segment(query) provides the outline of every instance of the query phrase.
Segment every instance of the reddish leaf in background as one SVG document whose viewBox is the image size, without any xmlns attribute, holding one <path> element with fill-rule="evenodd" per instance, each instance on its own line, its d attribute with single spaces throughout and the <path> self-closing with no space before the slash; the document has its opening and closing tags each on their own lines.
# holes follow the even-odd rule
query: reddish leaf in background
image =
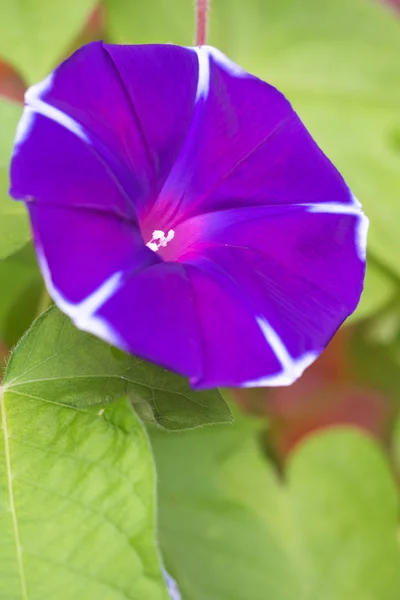
<svg viewBox="0 0 400 600">
<path fill-rule="evenodd" d="M 0 60 L 0 96 L 16 102 L 23 103 L 24 97 L 24 93 L 26 89 L 26 85 L 21 76 L 11 66 L 1 59 Z"/>
<path fill-rule="evenodd" d="M 4 368 L 5 368 L 10 352 L 9 350 L 4 343 L 0 340 L 0 383 L 3 375 L 2 370 Z"/>
<path fill-rule="evenodd" d="M 274 388 L 254 390 L 233 390 L 233 394 L 245 408 L 251 412 L 263 413 L 268 416 L 270 426 L 268 440 L 271 452 L 282 466 L 287 457 L 300 441 L 310 433 L 333 425 L 349 425 L 356 426 L 368 432 L 384 443 L 388 442 L 394 409 L 390 401 L 382 392 L 365 387 L 365 383 L 359 382 L 351 371 L 351 362 L 348 355 L 348 342 L 354 331 L 348 327 L 339 331 L 321 356 L 303 375 L 299 380 L 289 387 Z"/>
<path fill-rule="evenodd" d="M 66 55 L 67 56 L 79 47 L 92 41 L 102 39 L 105 33 L 105 27 L 106 23 L 104 6 L 100 3 L 92 12 L 86 24 L 70 50 Z"/>
<path fill-rule="evenodd" d="M 400 10 L 400 0 L 383 0 L 387 3 L 394 7 L 395 9 Z"/>
<path fill-rule="evenodd" d="M 12 101 L 20 103 L 24 103 L 24 96 L 27 86 L 18 72 L 9 64 L 0 58 L 0 96 Z M 85 26 L 76 41 L 66 55 L 70 54 L 77 48 L 93 40 L 101 38 L 104 31 L 105 23 L 105 13 L 103 5 L 98 5 L 91 14 Z"/>
</svg>

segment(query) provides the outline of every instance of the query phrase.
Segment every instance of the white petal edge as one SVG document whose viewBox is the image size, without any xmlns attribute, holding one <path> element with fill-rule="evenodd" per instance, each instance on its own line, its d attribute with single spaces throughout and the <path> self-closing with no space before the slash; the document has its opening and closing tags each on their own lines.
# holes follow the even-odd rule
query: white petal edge
<svg viewBox="0 0 400 600">
<path fill-rule="evenodd" d="M 172 198 L 176 196 L 176 186 L 178 181 L 182 187 L 191 175 L 192 171 L 192 162 L 196 159 L 199 148 L 197 142 L 199 132 L 203 126 L 203 117 L 207 99 L 209 94 L 210 84 L 210 66 L 209 55 L 205 46 L 198 47 L 186 47 L 190 52 L 194 52 L 197 56 L 198 62 L 198 77 L 195 100 L 192 112 L 191 121 L 187 127 L 186 134 L 172 168 L 157 198 L 157 203 L 166 197 Z M 163 215 L 166 220 L 177 210 L 179 203 L 176 204 L 170 203 L 170 212 Z"/>
<path fill-rule="evenodd" d="M 168 590 L 171 600 L 182 600 L 177 583 L 176 582 L 168 572 L 163 567 L 163 575 L 167 585 Z"/>
<path fill-rule="evenodd" d="M 53 106 L 47 103 L 41 99 L 42 94 L 50 91 L 53 84 L 54 73 L 53 73 L 41 82 L 29 88 L 25 95 L 25 102 L 28 108 L 38 114 L 40 114 L 57 123 L 74 134 L 87 143 L 90 143 L 90 139 L 82 126 L 69 116 Z"/>
<path fill-rule="evenodd" d="M 53 84 L 54 72 L 42 81 L 30 87 L 25 94 L 25 107 L 17 128 L 14 144 L 13 157 L 17 154 L 20 147 L 25 141 L 30 134 L 34 121 L 35 116 L 39 114 L 60 125 L 88 144 L 92 143 L 84 128 L 72 118 L 58 109 L 41 100 L 41 95 L 49 91 Z"/>
<path fill-rule="evenodd" d="M 366 257 L 367 239 L 369 224 L 369 219 L 362 211 L 361 205 L 353 195 L 353 204 L 345 204 L 333 202 L 310 204 L 306 204 L 302 205 L 311 213 L 317 213 L 346 214 L 355 216 L 358 220 L 356 231 L 356 237 L 355 241 L 358 258 L 365 263 Z"/>
<path fill-rule="evenodd" d="M 282 368 L 281 372 L 268 376 L 253 380 L 248 381 L 242 384 L 241 387 L 248 388 L 252 387 L 283 386 L 287 386 L 292 384 L 300 377 L 307 367 L 311 365 L 315 360 L 319 356 L 320 352 L 310 352 L 297 359 L 293 359 L 290 355 L 280 337 L 263 316 L 257 316 L 256 320 L 264 336 L 266 341 L 273 351 L 276 357 L 281 364 Z"/>
<path fill-rule="evenodd" d="M 113 345 L 117 346 L 122 349 L 126 348 L 124 341 L 121 337 L 110 325 L 106 320 L 96 315 L 95 312 L 103 305 L 119 290 L 123 283 L 123 272 L 116 272 L 107 279 L 92 293 L 79 303 L 71 303 L 58 291 L 53 282 L 49 267 L 44 252 L 38 243 L 36 246 L 38 261 L 48 292 L 62 312 L 64 312 L 73 322 L 77 328 L 92 334 Z"/>
<path fill-rule="evenodd" d="M 281 364 L 282 371 L 273 375 L 263 377 L 243 383 L 241 387 L 247 388 L 252 387 L 275 386 L 287 386 L 293 383 L 300 377 L 307 367 L 311 365 L 319 355 L 322 350 L 315 352 L 310 352 L 297 359 L 291 357 L 282 340 L 278 334 L 263 316 L 257 316 L 256 320 L 268 344 Z M 352 203 L 348 205 L 334 202 L 297 205 L 305 208 L 309 213 L 343 214 L 354 215 L 358 220 L 355 242 L 358 256 L 361 261 L 365 262 L 366 258 L 367 235 L 369 224 L 369 220 L 366 215 L 362 212 L 362 205 L 351 192 Z"/>
<path fill-rule="evenodd" d="M 229 58 L 222 52 L 218 49 L 214 47 L 210 46 L 202 46 L 208 53 L 218 65 L 220 67 L 232 76 L 242 78 L 248 78 L 253 77 L 240 66 Z"/>
<path fill-rule="evenodd" d="M 197 103 L 201 99 L 205 99 L 209 96 L 210 82 L 210 66 L 209 57 L 206 46 L 201 46 L 199 47 L 189 48 L 196 53 L 198 60 L 198 80 L 196 92 L 195 103 Z"/>
</svg>

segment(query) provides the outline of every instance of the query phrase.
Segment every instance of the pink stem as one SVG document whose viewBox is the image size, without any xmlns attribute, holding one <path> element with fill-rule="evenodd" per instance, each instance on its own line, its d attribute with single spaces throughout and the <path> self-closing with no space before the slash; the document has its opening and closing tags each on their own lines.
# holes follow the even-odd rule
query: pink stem
<svg viewBox="0 0 400 600">
<path fill-rule="evenodd" d="M 207 30 L 207 16 L 209 5 L 209 0 L 197 0 L 196 9 L 196 45 L 199 46 L 206 44 Z"/>
</svg>

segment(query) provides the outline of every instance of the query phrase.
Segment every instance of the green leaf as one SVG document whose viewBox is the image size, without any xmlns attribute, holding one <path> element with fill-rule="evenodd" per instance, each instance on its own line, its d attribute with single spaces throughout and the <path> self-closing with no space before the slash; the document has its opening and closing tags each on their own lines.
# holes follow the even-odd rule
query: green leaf
<svg viewBox="0 0 400 600">
<path fill-rule="evenodd" d="M 43 282 L 37 264 L 32 245 L 28 244 L 16 253 L 0 261 L 0 288 L 3 292 L 0 296 L 0 339 L 10 348 L 14 346 L 23 333 L 27 330 L 37 314 L 39 299 L 43 289 Z"/>
<path fill-rule="evenodd" d="M 176 579 L 184 600 L 285 600 L 302 599 L 299 593 L 299 582 L 279 533 L 284 498 L 272 471 L 267 469 L 253 439 L 255 428 L 237 419 L 231 428 L 217 426 L 173 436 L 156 431 L 151 436 L 159 483 L 160 539 L 162 552 L 169 570 Z M 241 469 L 249 485 L 243 493 L 251 499 L 234 497 L 227 471 Z M 253 505 L 259 505 L 261 510 L 270 511 L 274 524 L 263 523 Z"/>
<path fill-rule="evenodd" d="M 394 424 L 392 440 L 392 449 L 391 447 L 393 463 L 398 477 L 400 473 L 400 420 L 398 417 Z"/>
<path fill-rule="evenodd" d="M 107 34 L 114 43 L 129 44 L 158 43 L 171 43 L 185 45 L 191 45 L 194 41 L 194 4 L 185 0 L 175 0 L 172 6 L 170 0 L 151 0 L 145 3 L 128 0 L 104 0 L 106 14 Z"/>
<path fill-rule="evenodd" d="M 42 0 L 27 0 L 16 2 L 12 0 L 3 0 L 0 4 L 0 55 L 13 65 L 21 74 L 28 84 L 36 82 L 46 76 L 63 58 L 84 26 L 91 12 L 97 4 L 97 0 Z"/>
<path fill-rule="evenodd" d="M 182 429 L 219 422 L 230 422 L 232 417 L 229 407 L 217 390 L 198 392 L 192 391 L 184 379 L 161 368 L 116 350 L 98 339 L 75 328 L 69 318 L 53 307 L 34 323 L 29 335 L 10 361 L 8 369 L 8 378 L 14 389 L 66 405 L 84 407 L 111 401 L 122 396 L 130 398 L 140 414 L 149 420 L 153 416 L 159 424 L 168 429 Z M 66 382 L 74 380 L 72 393 Z"/>
<path fill-rule="evenodd" d="M 312 437 L 295 452 L 286 474 L 286 483 L 281 482 L 258 448 L 254 426 L 239 418 L 230 429 L 217 427 L 203 431 L 186 432 L 178 436 L 168 436 L 160 431 L 151 433 L 159 480 L 161 548 L 168 568 L 178 581 L 184 600 L 249 600 L 287 600 L 397 600 L 400 581 L 400 551 L 397 539 L 398 494 L 385 455 L 376 443 L 354 430 L 336 429 Z"/>
<path fill-rule="evenodd" d="M 167 600 L 168 596 L 163 579 L 155 537 L 155 475 L 151 452 L 145 431 L 127 399 L 119 399 L 101 409 L 97 407 L 79 408 L 81 391 L 74 378 L 66 376 L 63 381 L 63 395 L 58 399 L 52 381 L 52 344 L 46 349 L 46 341 L 39 333 L 49 316 L 40 319 L 15 350 L 0 389 L 1 430 L 0 441 L 0 600 L 43 600 L 48 597 L 63 600 L 126 600 L 130 599 Z M 54 392 L 42 395 L 40 389 L 19 386 L 33 374 L 31 356 L 41 354 L 41 377 L 50 379 L 47 384 Z M 60 356 L 67 368 L 68 358 L 60 336 Z M 99 392 L 98 401 L 104 400 L 107 384 L 103 380 L 103 393 Z M 80 376 L 85 378 L 85 364 L 81 364 Z M 64 401 L 68 396 L 70 405 Z"/>
<path fill-rule="evenodd" d="M 327 600 L 396 600 L 400 583 L 400 550 L 397 537 L 399 501 L 397 489 L 382 449 L 372 440 L 358 432 L 349 430 L 333 430 L 312 438 L 298 450 L 290 464 L 288 478 L 293 517 L 296 523 L 297 534 L 302 541 L 302 574 L 311 598 Z"/>
<path fill-rule="evenodd" d="M 364 324 L 350 340 L 349 355 L 351 362 L 350 367 L 357 381 L 365 386 L 384 393 L 383 400 L 389 408 L 398 407 L 400 395 L 400 380 L 399 376 L 400 362 L 400 316 L 397 305 L 391 310 L 386 311 L 369 323 Z"/>
<path fill-rule="evenodd" d="M 0 259 L 12 254 L 29 240 L 30 234 L 27 213 L 24 203 L 11 200 L 8 194 L 9 182 L 9 166 L 13 143 L 18 122 L 22 112 L 22 107 L 18 105 L 0 98 L 0 129 L 1 133 L 0 140 Z"/>
<path fill-rule="evenodd" d="M 356 322 L 369 317 L 383 308 L 394 298 L 398 287 L 397 281 L 382 269 L 372 260 L 368 258 L 364 288 L 359 305 L 356 310 L 346 323 L 353 324 Z"/>
</svg>

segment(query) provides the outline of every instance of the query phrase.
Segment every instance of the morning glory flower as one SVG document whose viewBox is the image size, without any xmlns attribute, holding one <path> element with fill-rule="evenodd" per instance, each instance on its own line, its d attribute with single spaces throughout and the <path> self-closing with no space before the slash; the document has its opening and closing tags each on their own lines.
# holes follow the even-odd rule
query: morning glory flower
<svg viewBox="0 0 400 600">
<path fill-rule="evenodd" d="M 38 258 L 47 287 L 58 306 L 80 327 L 127 351 L 189 377 L 192 387 L 290 385 L 324 348 L 336 330 L 356 307 L 364 284 L 367 220 L 346 182 L 311 137 L 287 99 L 277 89 L 244 71 L 214 47 L 185 48 L 171 45 L 117 46 L 96 42 L 80 49 L 43 81 L 27 90 L 26 105 L 17 133 L 11 168 L 11 195 L 27 202 Z"/>
</svg>

